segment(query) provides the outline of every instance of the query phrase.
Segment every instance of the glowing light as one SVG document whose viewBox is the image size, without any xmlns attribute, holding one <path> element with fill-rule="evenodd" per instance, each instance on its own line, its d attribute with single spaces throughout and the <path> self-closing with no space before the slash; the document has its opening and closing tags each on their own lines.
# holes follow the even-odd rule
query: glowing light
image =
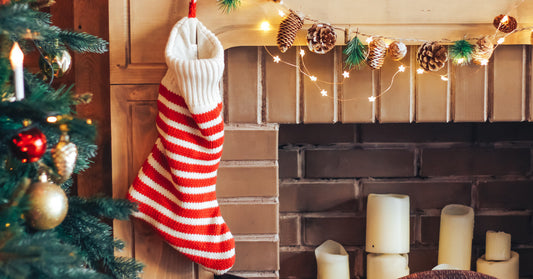
<svg viewBox="0 0 533 279">
<path fill-rule="evenodd" d="M 464 62 L 464 58 L 459 58 L 457 61 L 458 64 L 462 64 Z"/>
<path fill-rule="evenodd" d="M 285 13 L 281 10 L 279 10 L 278 13 L 280 16 L 280 17 L 284 17 L 285 15 Z"/>
<path fill-rule="evenodd" d="M 5 226 L 6 228 L 11 226 L 11 224 L 10 223 L 6 223 Z"/>
<path fill-rule="evenodd" d="M 349 72 L 345 71 L 344 71 L 342 75 L 343 75 L 344 78 L 349 78 L 350 76 Z"/>
<path fill-rule="evenodd" d="M 404 65 L 400 65 L 398 69 L 398 71 L 403 72 L 405 72 L 406 67 Z"/>
<path fill-rule="evenodd" d="M 88 125 L 92 125 L 93 124 L 92 119 L 87 119 L 86 122 Z"/>
<path fill-rule="evenodd" d="M 480 65 L 485 66 L 488 64 L 488 60 L 487 59 L 483 59 L 480 61 Z"/>
<path fill-rule="evenodd" d="M 320 93 L 321 93 L 322 96 L 327 96 L 327 92 L 328 93 L 326 90 L 322 89 Z"/>
<path fill-rule="evenodd" d="M 368 37 L 366 40 L 367 43 L 369 43 L 373 41 L 373 38 L 372 37 Z"/>
<path fill-rule="evenodd" d="M 311 81 L 317 81 L 317 77 L 315 76 L 310 76 L 309 79 L 310 77 Z"/>
<path fill-rule="evenodd" d="M 503 24 L 507 23 L 509 21 L 509 17 L 506 15 L 501 19 L 500 23 Z"/>
<path fill-rule="evenodd" d="M 281 60 L 279 56 L 275 56 L 274 55 L 273 60 L 275 63 L 279 63 Z"/>
<path fill-rule="evenodd" d="M 446 81 L 448 81 L 449 80 L 447 76 L 441 75 L 441 80 Z"/>
<path fill-rule="evenodd" d="M 305 54 L 305 52 L 302 48 L 299 53 L 302 58 Z"/>
<path fill-rule="evenodd" d="M 263 31 L 270 31 L 272 29 L 270 23 L 267 21 L 263 21 L 262 23 L 261 21 L 260 28 Z"/>
<path fill-rule="evenodd" d="M 375 96 L 372 96 L 368 97 L 369 102 L 375 102 L 376 98 Z"/>
<path fill-rule="evenodd" d="M 505 39 L 506 38 L 501 37 L 503 38 L 498 39 L 497 44 L 501 44 L 504 43 Z"/>
<path fill-rule="evenodd" d="M 417 69 L 417 74 L 423 74 L 424 73 L 424 69 L 420 68 Z"/>
<path fill-rule="evenodd" d="M 47 122 L 52 123 L 53 123 L 57 122 L 58 118 L 55 116 L 50 116 L 47 118 Z"/>
</svg>

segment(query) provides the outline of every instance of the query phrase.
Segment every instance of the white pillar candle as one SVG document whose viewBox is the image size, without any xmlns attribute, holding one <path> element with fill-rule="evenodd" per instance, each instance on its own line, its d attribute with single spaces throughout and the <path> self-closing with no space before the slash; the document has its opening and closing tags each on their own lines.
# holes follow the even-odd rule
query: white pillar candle
<svg viewBox="0 0 533 279">
<path fill-rule="evenodd" d="M 10 53 L 10 60 L 12 68 L 14 72 L 14 76 L 15 94 L 16 100 L 20 100 L 24 99 L 24 86 L 23 67 L 23 63 L 24 55 L 17 42 L 15 42 Z"/>
<path fill-rule="evenodd" d="M 408 254 L 377 254 L 369 253 L 367 256 L 367 279 L 394 279 L 409 275 L 408 258 Z"/>
<path fill-rule="evenodd" d="M 499 279 L 519 279 L 519 254 L 513 251 L 512 250 L 510 259 L 505 261 L 492 261 L 486 260 L 485 255 L 477 260 L 477 272 L 481 273 L 495 277 Z"/>
<path fill-rule="evenodd" d="M 511 259 L 511 235 L 504 232 L 497 232 L 488 230 L 486 233 L 486 248 L 485 259 L 488 261 L 505 261 Z"/>
<path fill-rule="evenodd" d="M 452 204 L 444 207 L 441 213 L 440 231 L 439 238 L 438 264 L 447 264 L 462 270 L 470 270 L 472 241 L 473 237 L 474 217 L 474 212 L 472 208 L 464 205 Z"/>
<path fill-rule="evenodd" d="M 410 249 L 409 200 L 409 196 L 405 195 L 391 194 L 369 194 L 367 205 L 366 234 L 366 251 L 372 253 L 395 254 L 408 253 Z"/>
<path fill-rule="evenodd" d="M 349 268 L 349 259 L 348 255 L 346 251 L 341 244 L 331 240 L 328 240 L 315 249 L 315 253 L 317 264 L 317 279 L 350 279 Z"/>
</svg>

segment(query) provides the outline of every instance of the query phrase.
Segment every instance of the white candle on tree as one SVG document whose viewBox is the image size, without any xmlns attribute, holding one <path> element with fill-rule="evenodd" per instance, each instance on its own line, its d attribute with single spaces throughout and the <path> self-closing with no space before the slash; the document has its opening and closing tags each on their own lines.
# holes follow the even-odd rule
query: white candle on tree
<svg viewBox="0 0 533 279">
<path fill-rule="evenodd" d="M 17 42 L 15 42 L 10 53 L 10 60 L 12 68 L 14 72 L 14 76 L 15 94 L 16 100 L 21 100 L 25 98 L 24 91 L 23 63 L 24 55 Z"/>
<path fill-rule="evenodd" d="M 409 201 L 409 196 L 405 195 L 391 194 L 369 194 L 368 198 L 367 207 L 366 251 L 372 253 L 381 253 L 396 254 L 409 253 L 410 248 Z"/>
<path fill-rule="evenodd" d="M 350 279 L 349 268 L 349 260 L 348 254 L 342 245 L 332 240 L 328 240 L 315 249 L 315 253 L 317 264 L 317 279 Z"/>
<path fill-rule="evenodd" d="M 438 264 L 447 264 L 462 270 L 470 270 L 474 220 L 474 212 L 472 208 L 464 205 L 453 204 L 445 206 L 441 213 L 441 217 L 439 239 Z"/>
<path fill-rule="evenodd" d="M 486 233 L 486 248 L 485 259 L 489 261 L 505 261 L 511 259 L 511 235 L 504 232 L 497 232 L 488 230 Z"/>
</svg>

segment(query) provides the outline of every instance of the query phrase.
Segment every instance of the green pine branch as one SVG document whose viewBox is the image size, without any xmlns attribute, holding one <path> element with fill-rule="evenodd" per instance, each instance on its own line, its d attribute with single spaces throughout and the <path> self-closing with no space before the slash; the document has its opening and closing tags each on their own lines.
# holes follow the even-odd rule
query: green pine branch
<svg viewBox="0 0 533 279">
<path fill-rule="evenodd" d="M 345 67 L 349 69 L 354 68 L 360 69 L 361 65 L 366 59 L 366 52 L 367 52 L 365 47 L 356 35 L 352 40 L 349 41 L 346 47 L 343 52 L 345 55 Z"/>
</svg>

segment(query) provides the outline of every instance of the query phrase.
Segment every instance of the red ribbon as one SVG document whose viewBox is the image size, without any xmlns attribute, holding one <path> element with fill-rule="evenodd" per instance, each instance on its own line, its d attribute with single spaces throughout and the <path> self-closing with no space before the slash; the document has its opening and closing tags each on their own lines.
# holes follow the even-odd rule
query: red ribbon
<svg viewBox="0 0 533 279">
<path fill-rule="evenodd" d="M 188 17 L 191 18 L 195 18 L 196 16 L 196 2 L 195 0 L 191 0 L 189 6 L 189 12 Z"/>
</svg>

